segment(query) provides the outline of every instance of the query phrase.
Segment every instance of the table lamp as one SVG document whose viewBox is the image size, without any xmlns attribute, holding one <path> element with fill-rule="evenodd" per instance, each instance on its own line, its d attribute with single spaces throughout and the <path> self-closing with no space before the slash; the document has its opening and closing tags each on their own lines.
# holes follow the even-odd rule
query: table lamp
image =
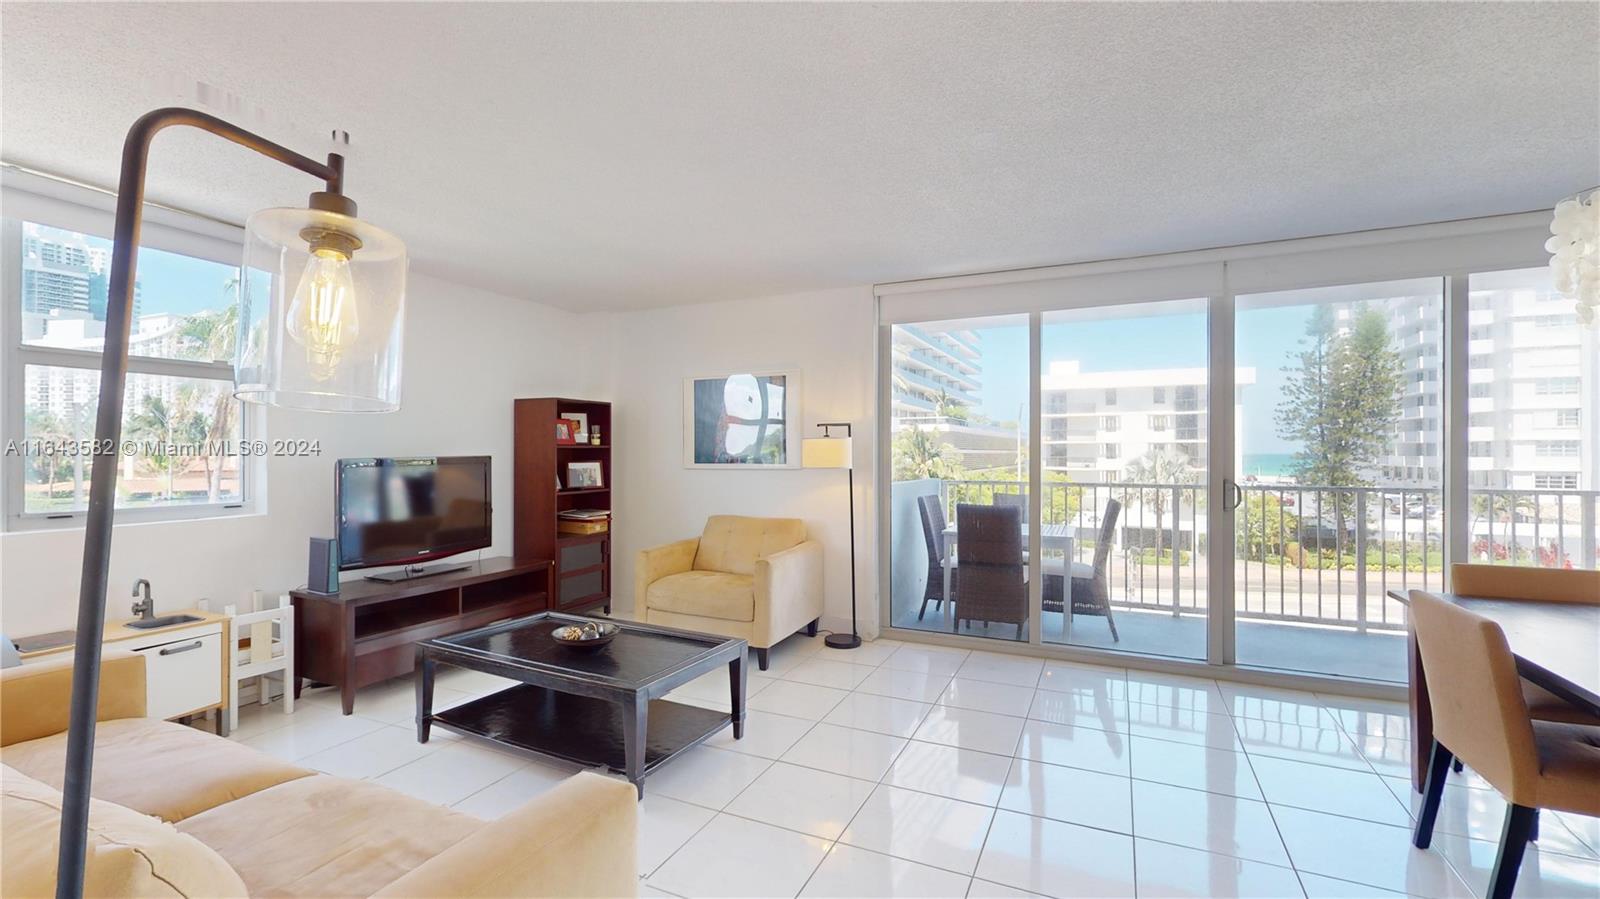
<svg viewBox="0 0 1600 899">
<path fill-rule="evenodd" d="M 821 423 L 816 426 L 824 430 L 824 436 L 802 439 L 802 467 L 841 469 L 847 470 L 850 512 L 850 556 L 852 628 L 849 634 L 830 633 L 825 639 L 826 646 L 839 649 L 854 649 L 862 644 L 857 630 L 856 606 L 855 535 L 854 520 L 852 446 L 851 425 L 847 423 Z M 830 430 L 835 427 L 844 428 L 845 437 L 833 437 Z"/>
</svg>

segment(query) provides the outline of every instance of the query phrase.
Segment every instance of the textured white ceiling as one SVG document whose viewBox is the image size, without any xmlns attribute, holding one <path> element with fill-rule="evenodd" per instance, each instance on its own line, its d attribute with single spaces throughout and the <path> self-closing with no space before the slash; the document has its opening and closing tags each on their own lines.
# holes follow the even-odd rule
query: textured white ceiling
<svg viewBox="0 0 1600 899">
<path fill-rule="evenodd" d="M 572 309 L 623 309 L 1204 247 L 1534 209 L 1600 181 L 1600 4 L 1563 4 L 644 4 L 6 4 L 0 12 L 0 155 L 8 161 L 110 185 L 127 124 L 152 106 L 194 102 L 201 82 L 212 109 L 315 155 L 333 126 L 353 134 L 349 187 L 365 217 L 404 236 L 419 270 Z M 256 207 L 302 203 L 310 180 L 192 131 L 158 137 L 149 197 L 238 221 Z"/>
</svg>

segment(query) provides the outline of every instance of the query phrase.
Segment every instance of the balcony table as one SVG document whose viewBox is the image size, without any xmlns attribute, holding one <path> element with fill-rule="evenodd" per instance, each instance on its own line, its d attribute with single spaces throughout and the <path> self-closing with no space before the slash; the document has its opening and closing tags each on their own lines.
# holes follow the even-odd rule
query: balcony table
<svg viewBox="0 0 1600 899">
<path fill-rule="evenodd" d="M 1041 544 L 1043 549 L 1058 549 L 1062 551 L 1068 563 L 1069 572 L 1076 530 L 1075 526 L 1067 524 L 1046 524 L 1041 531 Z M 947 602 L 951 598 L 952 571 L 956 563 L 955 557 L 958 538 L 958 532 L 955 524 L 950 524 L 943 532 L 946 549 L 943 562 L 943 594 Z M 1022 526 L 1023 543 L 1028 544 L 1029 527 L 1025 522 Z"/>
<path fill-rule="evenodd" d="M 1441 597 L 1497 623 L 1503 630 L 1522 677 L 1573 704 L 1600 716 L 1600 605 L 1572 602 L 1477 598 L 1446 593 Z M 1432 742 L 1431 710 L 1425 678 L 1413 631 L 1408 636 L 1412 788 L 1422 791 Z M 1389 590 L 1388 596 L 1408 605 L 1410 597 L 1402 590 Z"/>
</svg>

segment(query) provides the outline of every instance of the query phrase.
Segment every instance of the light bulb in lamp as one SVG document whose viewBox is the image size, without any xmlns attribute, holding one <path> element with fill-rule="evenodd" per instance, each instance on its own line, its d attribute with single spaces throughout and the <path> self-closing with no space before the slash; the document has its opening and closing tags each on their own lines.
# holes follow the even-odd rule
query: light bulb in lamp
<svg viewBox="0 0 1600 899">
<path fill-rule="evenodd" d="M 286 331 L 291 338 L 303 347 L 309 370 L 314 379 L 326 381 L 336 373 L 345 348 L 357 338 L 359 326 L 358 300 L 351 272 L 351 258 L 361 245 L 359 238 L 330 229 L 311 227 L 300 232 L 311 248 L 311 255 L 300 278 L 287 312 Z"/>
<path fill-rule="evenodd" d="M 235 396 L 248 401 L 313 411 L 346 412 L 390 412 L 399 408 L 407 259 L 404 244 L 390 233 L 356 217 L 353 201 L 316 193 L 308 207 L 259 210 L 246 221 L 246 252 L 241 280 Z"/>
</svg>

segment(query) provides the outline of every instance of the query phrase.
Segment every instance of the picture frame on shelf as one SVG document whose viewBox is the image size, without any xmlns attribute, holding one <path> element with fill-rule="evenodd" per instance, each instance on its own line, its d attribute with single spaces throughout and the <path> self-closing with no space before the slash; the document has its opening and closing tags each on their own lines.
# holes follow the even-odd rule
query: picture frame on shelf
<svg viewBox="0 0 1600 899">
<path fill-rule="evenodd" d="M 573 435 L 575 443 L 584 444 L 589 443 L 588 434 L 588 417 L 586 412 L 564 411 L 559 413 L 560 417 L 573 423 Z"/>
<path fill-rule="evenodd" d="M 585 461 L 583 462 L 569 462 L 567 468 L 567 489 L 601 488 L 605 486 L 601 461 Z"/>
<path fill-rule="evenodd" d="M 684 383 L 682 451 L 684 467 L 732 470 L 794 469 L 799 467 L 800 413 L 800 370 L 746 371 L 686 378 Z"/>
<path fill-rule="evenodd" d="M 559 445 L 572 445 L 578 442 L 573 421 L 564 418 L 556 420 L 556 443 Z"/>
</svg>

